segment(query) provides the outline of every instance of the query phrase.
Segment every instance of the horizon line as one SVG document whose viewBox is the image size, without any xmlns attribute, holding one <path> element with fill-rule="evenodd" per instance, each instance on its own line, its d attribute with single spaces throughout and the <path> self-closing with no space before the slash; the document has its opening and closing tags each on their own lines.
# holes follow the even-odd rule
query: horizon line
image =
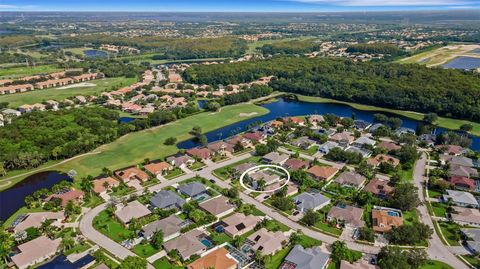
<svg viewBox="0 0 480 269">
<path fill-rule="evenodd" d="M 306 14 L 311 13 L 363 13 L 370 12 L 377 13 L 400 12 L 414 13 L 423 12 L 431 12 L 435 11 L 440 12 L 452 12 L 475 11 L 480 11 L 480 7 L 476 8 L 454 9 L 423 9 L 409 10 L 405 9 L 393 10 L 366 10 L 362 11 L 358 10 L 354 10 L 316 11 L 182 11 L 178 10 L 166 11 L 132 11 L 120 10 L 114 11 L 108 10 L 84 10 L 80 11 L 70 10 L 0 10 L 0 13 L 22 13 L 45 12 L 59 12 L 82 13 L 86 12 L 105 13 L 253 13 L 251 14 L 258 13 L 291 13 L 295 14 L 302 13 Z"/>
</svg>

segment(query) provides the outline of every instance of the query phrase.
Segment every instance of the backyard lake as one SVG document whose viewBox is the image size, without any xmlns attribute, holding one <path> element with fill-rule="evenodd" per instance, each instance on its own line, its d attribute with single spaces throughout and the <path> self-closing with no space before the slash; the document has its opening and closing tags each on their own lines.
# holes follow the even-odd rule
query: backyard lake
<svg viewBox="0 0 480 269">
<path fill-rule="evenodd" d="M 447 63 L 442 65 L 443 67 L 448 68 L 459 69 L 466 70 L 470 70 L 478 68 L 480 68 L 480 58 L 463 56 L 460 56 Z"/>
</svg>

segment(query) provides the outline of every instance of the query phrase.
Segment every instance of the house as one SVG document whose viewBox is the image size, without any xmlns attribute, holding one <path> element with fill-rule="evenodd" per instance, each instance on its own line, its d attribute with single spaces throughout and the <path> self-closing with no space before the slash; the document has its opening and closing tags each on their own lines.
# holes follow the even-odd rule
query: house
<svg viewBox="0 0 480 269">
<path fill-rule="evenodd" d="M 363 157 L 361 158 L 366 158 L 370 156 L 372 152 L 371 151 L 364 148 L 362 148 L 355 146 L 350 146 L 346 148 L 345 151 L 353 153 L 359 154 Z"/>
<path fill-rule="evenodd" d="M 370 133 L 374 133 L 380 128 L 386 127 L 385 125 L 380 123 L 377 123 L 372 125 L 368 128 L 368 132 Z"/>
<path fill-rule="evenodd" d="M 468 192 L 452 190 L 446 190 L 447 194 L 443 194 L 443 200 L 447 202 L 450 198 L 454 204 L 460 206 L 465 207 L 469 207 L 478 208 L 479 204 L 475 196 Z"/>
<path fill-rule="evenodd" d="M 475 180 L 472 179 L 467 177 L 459 176 L 451 176 L 449 179 L 450 184 L 455 187 L 455 189 L 470 191 L 474 191 L 476 188 L 476 184 Z"/>
<path fill-rule="evenodd" d="M 447 155 L 453 155 L 457 156 L 462 154 L 466 151 L 465 150 L 463 147 L 456 145 L 438 145 L 434 147 L 436 148 L 435 149 Z"/>
<path fill-rule="evenodd" d="M 167 162 L 154 162 L 144 165 L 144 169 L 150 173 L 156 176 L 159 175 L 163 175 L 167 173 L 169 171 L 173 169 L 172 165 L 171 165 Z"/>
<path fill-rule="evenodd" d="M 125 169 L 119 170 L 115 172 L 114 171 L 115 176 L 122 180 L 123 182 L 127 182 L 131 180 L 138 180 L 142 182 L 148 181 L 149 177 L 150 178 L 148 174 L 141 170 L 136 167 L 131 167 Z"/>
<path fill-rule="evenodd" d="M 464 240 L 465 243 L 469 250 L 470 250 L 477 255 L 480 251 L 480 229 L 464 228 L 461 230 L 463 237 L 467 240 Z"/>
<path fill-rule="evenodd" d="M 47 220 L 53 220 L 53 221 L 52 225 L 55 226 L 59 227 L 63 224 L 60 223 L 65 219 L 65 216 L 63 212 L 34 212 L 28 214 L 25 219 L 24 219 L 14 227 L 13 226 L 13 231 L 16 233 L 24 231 L 27 229 L 32 227 L 37 228 L 41 227 L 42 223 Z"/>
<path fill-rule="evenodd" d="M 453 221 L 461 225 L 476 226 L 480 226 L 480 212 L 479 210 L 475 208 L 453 207 L 454 211 L 450 214 Z"/>
<path fill-rule="evenodd" d="M 295 170 L 300 170 L 308 167 L 310 164 L 308 161 L 300 159 L 290 158 L 292 159 L 288 159 L 283 165 L 286 169 Z"/>
<path fill-rule="evenodd" d="M 246 238 L 251 245 L 251 250 L 256 251 L 260 251 L 264 256 L 269 255 L 274 255 L 278 251 L 282 249 L 284 242 L 288 241 L 288 237 L 285 236 L 282 231 L 272 232 L 268 231 L 265 227 L 260 229 L 248 237 Z"/>
<path fill-rule="evenodd" d="M 155 194 L 150 200 L 150 204 L 153 206 L 157 208 L 164 209 L 173 209 L 171 208 L 181 209 L 182 207 L 186 202 L 185 200 L 175 193 L 169 190 L 161 190 Z"/>
<path fill-rule="evenodd" d="M 231 204 L 227 198 L 223 196 L 219 196 L 214 198 L 213 198 L 203 202 L 199 204 L 199 207 L 206 212 L 210 213 L 218 218 L 220 218 L 234 212 L 235 208 L 235 206 Z"/>
<path fill-rule="evenodd" d="M 358 261 L 354 263 L 349 263 L 348 261 L 342 260 L 340 263 L 340 269 L 377 269 L 378 267 L 374 265 L 368 263 L 367 261 L 363 260 Z"/>
<path fill-rule="evenodd" d="M 289 156 L 290 155 L 286 154 L 275 152 L 270 152 L 262 157 L 262 160 L 267 163 L 271 164 L 282 165 L 288 160 Z"/>
<path fill-rule="evenodd" d="M 392 187 L 388 185 L 388 181 L 377 178 L 376 178 L 374 179 L 373 179 L 365 186 L 363 190 L 367 192 L 369 192 L 382 199 L 388 198 L 392 195 L 394 191 L 394 187 Z"/>
<path fill-rule="evenodd" d="M 339 145 L 346 146 L 350 145 L 355 139 L 355 137 L 349 132 L 345 132 L 345 131 L 341 133 L 337 133 L 331 136 L 330 139 L 338 143 Z"/>
<path fill-rule="evenodd" d="M 452 166 L 475 167 L 473 160 L 470 158 L 463 156 L 452 156 L 448 155 L 446 156 L 441 156 L 441 159 L 443 159 Z"/>
<path fill-rule="evenodd" d="M 241 145 L 245 148 L 253 147 L 253 146 L 250 140 L 243 137 L 239 135 L 232 137 L 224 141 L 227 143 L 233 146 L 237 145 L 235 144 L 239 144 Z"/>
<path fill-rule="evenodd" d="M 324 117 L 321 115 L 317 115 L 313 114 L 315 115 L 311 115 L 308 117 L 308 121 L 313 125 L 318 125 L 320 123 L 324 122 Z"/>
<path fill-rule="evenodd" d="M 289 196 L 294 195 L 298 193 L 298 186 L 293 182 L 292 181 L 288 181 L 286 185 L 286 196 Z M 280 189 L 286 184 L 283 182 L 276 182 L 272 184 L 265 187 L 265 191 L 275 191 Z"/>
<path fill-rule="evenodd" d="M 392 208 L 380 207 L 374 206 L 372 210 L 372 226 L 374 231 L 382 233 L 390 231 L 392 228 L 397 227 L 403 225 L 403 219 L 401 211 Z"/>
<path fill-rule="evenodd" d="M 301 136 L 303 137 L 300 137 L 291 142 L 291 145 L 298 147 L 305 150 L 316 144 L 316 141 L 311 139 L 310 138 L 306 136 Z"/>
<path fill-rule="evenodd" d="M 199 160 L 207 160 L 211 158 L 212 152 L 210 149 L 206 148 L 191 148 L 186 151 L 187 154 L 192 157 Z"/>
<path fill-rule="evenodd" d="M 322 144 L 321 144 L 318 150 L 319 152 L 324 154 L 328 154 L 331 149 L 335 148 L 340 147 L 338 143 L 336 142 L 330 141 L 328 141 Z"/>
<path fill-rule="evenodd" d="M 221 269 L 237 269 L 237 261 L 231 256 L 226 248 L 221 247 L 204 256 L 191 263 L 186 267 L 189 269 L 206 269 L 210 268 Z"/>
<path fill-rule="evenodd" d="M 282 119 L 284 123 L 290 122 L 297 125 L 304 126 L 304 120 L 300 119 L 302 118 L 294 117 L 287 117 L 289 118 L 284 118 Z"/>
<path fill-rule="evenodd" d="M 270 123 L 270 127 L 274 128 L 275 129 L 282 127 L 284 123 L 281 121 L 275 120 Z"/>
<path fill-rule="evenodd" d="M 208 149 L 217 154 L 224 156 L 232 156 L 232 155 L 234 152 L 234 145 L 232 145 L 223 141 L 218 141 L 208 144 L 207 147 Z"/>
<path fill-rule="evenodd" d="M 243 163 L 238 165 L 233 168 L 236 175 L 240 176 L 242 174 L 248 170 L 256 166 L 258 166 L 257 165 L 253 163 L 247 162 L 248 163 Z"/>
<path fill-rule="evenodd" d="M 113 178 L 111 177 L 105 177 L 103 178 L 95 179 L 93 182 L 93 191 L 98 194 L 104 193 L 112 189 L 110 188 L 115 187 L 119 186 L 119 182 Z"/>
<path fill-rule="evenodd" d="M 195 159 L 187 155 L 180 155 L 176 156 L 171 156 L 166 159 L 167 162 L 176 167 L 181 167 L 179 168 L 185 167 L 194 163 L 195 163 Z"/>
<path fill-rule="evenodd" d="M 34 88 L 35 87 L 31 84 L 21 84 L 17 85 L 13 85 L 5 86 L 0 87 L 0 95 L 9 94 L 19 93 L 28 91 L 32 91 Z"/>
<path fill-rule="evenodd" d="M 171 215 L 171 216 L 158 220 L 152 222 L 142 227 L 141 234 L 146 240 L 150 240 L 155 233 L 156 232 L 161 230 L 163 233 L 163 241 L 167 241 L 180 235 L 181 233 L 182 224 L 184 221 L 175 215 Z"/>
<path fill-rule="evenodd" d="M 163 246 L 167 253 L 173 250 L 176 250 L 181 258 L 185 260 L 189 259 L 192 255 L 199 255 L 207 250 L 207 247 L 200 241 L 204 235 L 203 236 L 203 232 L 197 229 L 195 229 L 186 233 L 164 243 Z"/>
<path fill-rule="evenodd" d="M 28 268 L 36 264 L 44 261 L 52 257 L 56 254 L 61 242 L 62 238 L 58 238 L 54 240 L 52 240 L 47 237 L 43 235 L 16 247 L 21 252 L 11 257 L 13 262 L 19 269 L 23 269 Z"/>
<path fill-rule="evenodd" d="M 21 115 L 21 112 L 13 109 L 8 108 L 4 108 L 6 109 L 1 110 L 1 114 L 2 114 L 6 117 L 4 118 L 13 117 L 17 117 Z"/>
<path fill-rule="evenodd" d="M 398 150 L 402 147 L 392 142 L 386 141 L 382 141 L 376 146 L 379 148 L 384 149 L 388 151 Z"/>
<path fill-rule="evenodd" d="M 354 187 L 358 189 L 359 188 L 365 183 L 366 179 L 365 177 L 355 172 L 352 172 L 346 171 L 342 173 L 333 181 L 341 185 L 345 186 Z"/>
<path fill-rule="evenodd" d="M 423 142 L 428 146 L 434 146 L 435 142 L 436 144 L 437 136 L 434 134 L 421 134 L 418 138 L 419 141 Z"/>
<path fill-rule="evenodd" d="M 327 220 L 330 222 L 335 220 L 343 223 L 347 226 L 354 228 L 359 228 L 364 227 L 365 224 L 362 218 L 364 210 L 361 208 L 354 207 L 349 205 L 342 205 L 338 206 L 335 206 L 331 208 L 327 215 Z"/>
<path fill-rule="evenodd" d="M 280 265 L 279 269 L 322 269 L 327 268 L 328 260 L 329 262 L 330 254 L 322 252 L 320 247 L 304 248 L 300 245 L 295 245 L 286 257 L 282 264 Z"/>
<path fill-rule="evenodd" d="M 361 148 L 362 147 L 369 147 L 367 146 L 373 147 L 376 143 L 376 141 L 366 136 L 361 136 L 353 142 L 353 145 Z"/>
<path fill-rule="evenodd" d="M 338 168 L 327 166 L 321 166 L 315 165 L 308 169 L 307 172 L 310 175 L 314 178 L 318 180 L 324 180 L 328 181 L 335 176 L 335 174 L 339 171 Z"/>
<path fill-rule="evenodd" d="M 257 182 L 261 180 L 263 180 L 264 181 L 266 186 L 267 186 L 274 183 L 279 181 L 280 180 L 280 176 L 278 174 L 272 173 L 267 172 L 267 170 L 260 170 L 249 174 L 250 179 L 254 182 L 254 187 Z"/>
<path fill-rule="evenodd" d="M 319 193 L 307 192 L 305 192 L 298 195 L 293 198 L 294 202 L 296 205 L 297 210 L 304 213 L 309 209 L 313 210 L 314 211 L 318 210 L 329 204 L 331 200 L 323 195 Z"/>
<path fill-rule="evenodd" d="M 80 190 L 72 189 L 70 190 L 62 193 L 54 194 L 51 195 L 46 198 L 45 201 L 49 201 L 52 199 L 60 199 L 61 201 L 61 206 L 64 207 L 68 204 L 69 201 L 80 202 L 83 200 L 85 193 Z"/>
<path fill-rule="evenodd" d="M 377 166 L 381 164 L 379 163 L 385 163 L 389 164 L 393 167 L 397 167 L 400 163 L 400 160 L 394 157 L 388 155 L 382 154 L 378 154 L 376 157 L 367 159 L 367 164 L 368 164 L 374 167 L 379 167 Z"/>
<path fill-rule="evenodd" d="M 207 192 L 207 190 L 204 185 L 198 182 L 192 182 L 185 184 L 181 185 L 178 187 L 177 188 L 178 191 L 183 194 L 190 197 L 195 197 L 199 195 L 203 194 Z"/>
<path fill-rule="evenodd" d="M 244 134 L 243 133 L 243 138 L 244 138 L 257 143 L 260 142 L 262 142 L 265 137 L 265 135 L 261 132 L 248 132 Z"/>
<path fill-rule="evenodd" d="M 221 220 L 220 224 L 223 227 L 224 233 L 232 237 L 239 236 L 253 229 L 261 220 L 259 217 L 252 215 L 245 215 L 242 213 L 235 213 Z"/>
<path fill-rule="evenodd" d="M 354 120 L 354 128 L 358 130 L 361 130 L 368 129 L 368 128 L 371 124 L 369 122 L 362 120 Z"/>
<path fill-rule="evenodd" d="M 401 136 L 407 134 L 414 134 L 416 133 L 414 129 L 403 127 L 401 127 L 394 131 L 395 136 Z"/>
<path fill-rule="evenodd" d="M 457 165 L 450 165 L 449 169 L 449 173 L 451 176 L 455 176 L 472 177 L 478 177 L 478 170 L 472 167 L 463 166 Z"/>
<path fill-rule="evenodd" d="M 151 212 L 147 207 L 136 200 L 135 200 L 125 205 L 127 206 L 122 206 L 120 205 L 115 212 L 115 216 L 119 219 L 119 221 L 125 225 L 129 223 L 132 219 L 136 219 L 141 218 L 150 214 L 151 214 Z"/>
</svg>

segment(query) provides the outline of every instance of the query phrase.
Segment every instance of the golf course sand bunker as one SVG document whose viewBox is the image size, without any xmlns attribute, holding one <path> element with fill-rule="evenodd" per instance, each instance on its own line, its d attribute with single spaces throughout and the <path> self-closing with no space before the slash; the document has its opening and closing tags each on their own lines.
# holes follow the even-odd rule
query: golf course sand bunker
<svg viewBox="0 0 480 269">
<path fill-rule="evenodd" d="M 89 87 L 93 87 L 97 86 L 96 84 L 88 82 L 81 82 L 83 83 L 79 83 L 65 86 L 57 88 L 60 89 L 68 89 L 72 88 Z"/>
<path fill-rule="evenodd" d="M 250 113 L 239 113 L 239 116 L 242 117 L 250 117 L 258 114 L 258 112 L 252 112 Z"/>
</svg>

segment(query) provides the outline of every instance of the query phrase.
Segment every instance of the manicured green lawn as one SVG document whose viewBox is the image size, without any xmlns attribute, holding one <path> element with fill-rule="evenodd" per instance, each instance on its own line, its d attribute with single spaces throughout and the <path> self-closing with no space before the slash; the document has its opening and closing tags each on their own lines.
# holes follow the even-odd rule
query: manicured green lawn
<svg viewBox="0 0 480 269">
<path fill-rule="evenodd" d="M 480 268 L 480 259 L 476 257 L 473 257 L 469 255 L 462 255 L 462 257 L 466 260 L 472 265 L 476 268 Z"/>
<path fill-rule="evenodd" d="M 406 181 L 412 181 L 413 179 L 413 165 L 410 169 L 406 170 L 400 169 L 399 173 L 402 179 Z"/>
<path fill-rule="evenodd" d="M 164 177 L 164 178 L 169 179 L 171 179 L 179 176 L 183 174 L 185 172 L 179 168 L 175 167 L 175 168 L 168 172 Z"/>
<path fill-rule="evenodd" d="M 110 217 L 106 211 L 103 211 L 94 218 L 93 224 L 94 228 L 113 240 L 117 242 L 121 242 L 128 238 L 132 231 L 129 230 L 115 219 L 112 217 Z"/>
<path fill-rule="evenodd" d="M 288 247 L 282 249 L 272 256 L 271 261 L 265 265 L 265 268 L 268 269 L 275 269 L 279 268 L 279 267 L 285 258 L 291 250 L 293 248 L 292 246 L 288 246 Z"/>
<path fill-rule="evenodd" d="M 424 266 L 420 267 L 420 269 L 454 269 L 451 266 L 440 261 L 433 260 L 429 260 Z"/>
<path fill-rule="evenodd" d="M 223 107 L 220 111 L 215 113 L 207 112 L 201 113 L 185 118 L 176 121 L 163 126 L 129 134 L 122 137 L 111 143 L 99 147 L 93 151 L 100 153 L 85 155 L 55 166 L 48 169 L 67 172 L 73 169 L 78 173 L 75 179 L 80 179 L 85 176 L 90 175 L 96 175 L 100 174 L 103 167 L 107 167 L 112 170 L 117 170 L 117 169 L 140 163 L 146 158 L 152 159 L 160 159 L 178 152 L 178 148 L 174 145 L 168 146 L 163 144 L 166 138 L 171 137 L 177 137 L 180 142 L 191 137 L 188 133 L 194 126 L 201 124 L 203 132 L 207 132 L 236 122 L 268 113 L 268 109 L 251 104 L 240 104 L 231 106 Z M 242 117 L 238 115 L 241 113 L 252 113 L 250 112 L 258 113 L 248 117 Z M 42 171 L 47 166 L 43 165 L 33 171 Z M 18 181 L 26 177 L 19 177 Z"/>
<path fill-rule="evenodd" d="M 442 196 L 442 193 L 439 192 L 435 190 L 429 189 L 428 188 L 428 193 L 429 197 L 434 198 L 438 198 Z"/>
<path fill-rule="evenodd" d="M 288 144 L 283 144 L 282 146 L 294 152 L 297 152 L 312 156 L 313 155 L 318 151 L 319 146 L 312 146 L 309 148 L 305 150 L 295 146 Z"/>
<path fill-rule="evenodd" d="M 166 257 L 162 257 L 154 262 L 153 265 L 156 269 L 178 269 L 185 268 L 182 266 L 178 266 L 172 265 Z"/>
<path fill-rule="evenodd" d="M 39 103 L 51 99 L 59 101 L 63 100 L 68 97 L 79 95 L 97 95 L 105 91 L 120 88 L 135 83 L 137 79 L 135 78 L 130 78 L 118 77 L 116 78 L 107 78 L 89 81 L 88 83 L 96 84 L 96 86 L 90 87 L 77 87 L 65 89 L 53 88 L 40 90 L 36 90 L 23 93 L 4 95 L 0 96 L 0 102 L 9 102 L 9 107 L 15 108 L 21 105 Z"/>
<path fill-rule="evenodd" d="M 417 120 L 422 120 L 424 115 L 423 113 L 414 112 L 410 111 L 406 111 L 391 109 L 359 104 L 355 103 L 345 102 L 326 98 L 297 95 L 299 100 L 307 102 L 328 103 L 338 103 L 347 105 L 359 110 L 370 111 L 387 112 Z M 437 126 L 447 128 L 447 129 L 458 130 L 461 125 L 466 124 L 470 124 L 474 126 L 472 131 L 470 133 L 476 135 L 480 135 L 480 123 L 470 122 L 472 121 L 463 120 L 441 117 L 439 117 L 437 123 L 436 121 Z"/>
<path fill-rule="evenodd" d="M 432 209 L 435 215 L 435 216 L 440 217 L 446 217 L 446 213 L 447 205 L 443 203 L 432 202 L 431 205 L 432 205 Z"/>
<path fill-rule="evenodd" d="M 142 241 L 141 243 L 136 245 L 132 250 L 138 255 L 145 258 L 149 257 L 156 253 L 160 251 L 161 250 L 156 249 L 148 242 Z"/>
<path fill-rule="evenodd" d="M 290 228 L 284 224 L 279 222 L 275 220 L 268 220 L 265 228 L 270 231 L 280 231 L 285 232 L 290 230 Z"/>
<path fill-rule="evenodd" d="M 322 222 L 324 221 L 320 221 L 316 223 L 315 223 L 314 227 L 315 227 L 319 229 L 324 232 L 332 234 L 336 236 L 340 236 L 342 234 L 342 230 L 338 228 L 329 226 L 329 224 Z"/>
<path fill-rule="evenodd" d="M 214 231 L 211 231 L 210 236 L 214 242 L 216 244 L 214 245 L 219 245 L 225 242 L 229 242 L 233 239 L 232 238 L 224 233 L 218 233 Z"/>
<path fill-rule="evenodd" d="M 411 224 L 417 222 L 418 222 L 418 218 L 417 214 L 416 209 L 412 209 L 411 211 L 406 211 L 402 212 L 403 214 L 404 224 Z"/>
<path fill-rule="evenodd" d="M 303 234 L 298 237 L 300 237 L 299 244 L 305 248 L 310 248 L 314 246 L 319 246 L 323 243 L 322 242 L 318 240 L 307 236 Z"/>
<path fill-rule="evenodd" d="M 75 245 L 70 249 L 64 251 L 64 254 L 67 255 L 74 253 L 80 253 L 85 251 L 91 247 L 90 245 L 85 242 L 84 243 Z"/>
<path fill-rule="evenodd" d="M 190 169 L 194 171 L 206 166 L 205 163 L 197 161 L 196 162 L 192 164 L 189 168 Z"/>
<path fill-rule="evenodd" d="M 57 67 L 53 65 L 38 65 L 40 66 L 30 67 L 18 67 L 4 68 L 0 68 L 0 77 L 5 78 L 16 78 L 26 76 L 37 75 L 35 74 L 50 73 L 60 71 L 63 69 Z"/>
<path fill-rule="evenodd" d="M 438 222 L 438 223 L 443 234 L 448 243 L 452 246 L 460 246 L 460 243 L 458 242 L 456 234 L 458 234 L 460 228 L 459 227 L 457 224 L 453 224 L 445 222 Z"/>
</svg>

